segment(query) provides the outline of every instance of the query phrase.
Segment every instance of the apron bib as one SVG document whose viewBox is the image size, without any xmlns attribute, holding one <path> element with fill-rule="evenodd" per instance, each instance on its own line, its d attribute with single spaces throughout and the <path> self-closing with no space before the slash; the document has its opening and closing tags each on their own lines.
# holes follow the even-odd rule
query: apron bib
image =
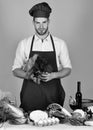
<svg viewBox="0 0 93 130">
<path fill-rule="evenodd" d="M 26 112 L 36 110 L 38 109 L 42 110 L 46 110 L 47 106 L 52 103 L 57 103 L 61 105 L 62 107 L 64 102 L 65 96 L 65 92 L 60 82 L 60 79 L 54 79 L 50 81 L 46 82 L 42 82 L 39 84 L 36 83 L 31 80 L 28 80 L 24 79 L 21 92 L 20 95 L 21 104 L 20 107 L 22 107 Z M 34 54 L 38 54 L 42 57 L 45 58 L 52 67 L 54 72 L 58 71 L 57 67 L 56 58 L 56 53 L 54 45 L 54 42 L 52 36 L 50 35 L 51 40 L 53 48 L 53 51 L 46 51 L 48 52 L 40 51 L 33 51 L 34 37 L 33 35 L 33 37 L 31 45 L 30 53 L 29 58 L 33 56 Z"/>
</svg>

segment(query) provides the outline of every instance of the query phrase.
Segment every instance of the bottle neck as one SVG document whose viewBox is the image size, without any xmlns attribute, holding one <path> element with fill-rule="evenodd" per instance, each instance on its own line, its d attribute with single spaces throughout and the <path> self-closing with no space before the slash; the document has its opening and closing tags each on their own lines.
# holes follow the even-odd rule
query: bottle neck
<svg viewBox="0 0 93 130">
<path fill-rule="evenodd" d="M 77 82 L 77 92 L 80 92 L 81 90 L 81 82 Z"/>
</svg>

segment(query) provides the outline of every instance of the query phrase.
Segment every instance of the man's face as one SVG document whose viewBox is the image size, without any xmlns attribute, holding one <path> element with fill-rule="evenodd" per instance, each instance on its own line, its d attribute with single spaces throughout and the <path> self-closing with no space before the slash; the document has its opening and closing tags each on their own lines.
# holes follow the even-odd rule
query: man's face
<svg viewBox="0 0 93 130">
<path fill-rule="evenodd" d="M 48 18 L 40 17 L 36 18 L 34 18 L 33 23 L 34 21 L 34 26 L 36 31 L 39 35 L 43 35 L 47 33 L 48 32 L 49 20 Z"/>
</svg>

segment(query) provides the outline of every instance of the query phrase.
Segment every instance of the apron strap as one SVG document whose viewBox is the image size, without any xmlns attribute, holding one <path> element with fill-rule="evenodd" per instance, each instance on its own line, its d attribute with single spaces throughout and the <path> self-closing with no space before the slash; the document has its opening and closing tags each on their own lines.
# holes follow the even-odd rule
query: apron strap
<svg viewBox="0 0 93 130">
<path fill-rule="evenodd" d="M 29 58 L 30 58 L 33 45 L 35 37 L 35 35 L 33 35 L 31 43 L 31 50 L 30 48 Z"/>
<path fill-rule="evenodd" d="M 55 50 L 54 41 L 52 35 L 50 33 L 50 36 L 53 48 L 54 52 L 57 52 Z"/>
<path fill-rule="evenodd" d="M 54 44 L 54 41 L 52 35 L 50 33 L 50 36 L 52 44 L 55 57 L 56 58 L 56 52 Z M 58 71 L 57 63 L 55 63 L 57 70 Z M 57 61 L 58 60 L 56 60 L 56 61 Z"/>
<path fill-rule="evenodd" d="M 34 35 L 32 39 L 31 47 L 31 51 L 32 51 L 33 43 L 34 43 L 35 35 Z"/>
</svg>

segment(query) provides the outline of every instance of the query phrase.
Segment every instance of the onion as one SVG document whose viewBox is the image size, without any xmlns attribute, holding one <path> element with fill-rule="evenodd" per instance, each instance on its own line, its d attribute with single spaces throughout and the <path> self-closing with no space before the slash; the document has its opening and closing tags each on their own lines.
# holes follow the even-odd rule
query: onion
<svg viewBox="0 0 93 130">
<path fill-rule="evenodd" d="M 47 127 L 48 123 L 47 119 L 44 119 L 43 121 L 45 127 L 46 125 Z"/>
<path fill-rule="evenodd" d="M 52 121 L 51 118 L 48 118 L 47 121 L 48 121 L 48 125 L 52 125 Z"/>
<path fill-rule="evenodd" d="M 55 118 L 55 122 L 58 124 L 59 123 L 59 119 L 57 118 Z"/>
<path fill-rule="evenodd" d="M 39 120 L 38 122 L 38 126 L 43 126 L 43 120 Z"/>
</svg>

